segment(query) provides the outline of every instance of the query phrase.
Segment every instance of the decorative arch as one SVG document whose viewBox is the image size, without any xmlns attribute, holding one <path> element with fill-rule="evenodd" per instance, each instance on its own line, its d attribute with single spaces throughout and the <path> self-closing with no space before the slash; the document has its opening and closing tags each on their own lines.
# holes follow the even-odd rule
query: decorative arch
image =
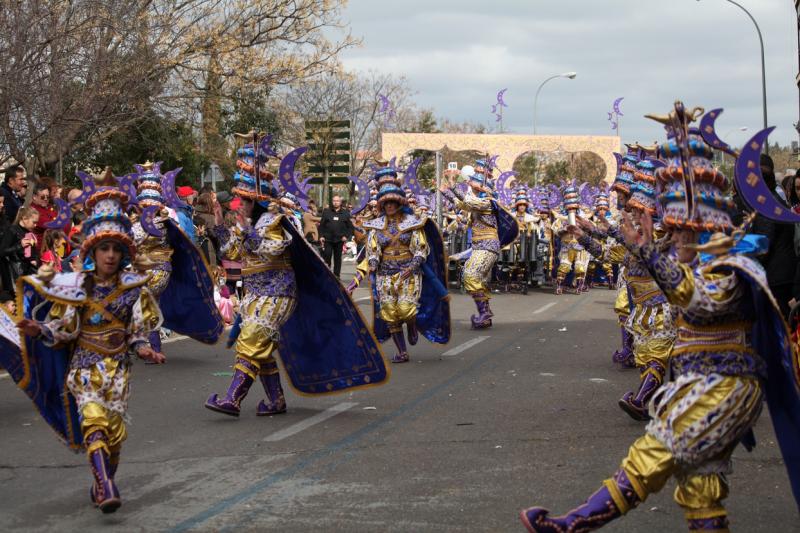
<svg viewBox="0 0 800 533">
<path fill-rule="evenodd" d="M 616 162 L 613 152 L 620 151 L 620 138 L 616 136 L 569 136 L 494 134 L 443 134 L 421 133 L 382 133 L 382 157 L 388 161 L 393 157 L 400 158 L 414 150 L 423 150 L 438 151 L 445 147 L 455 151 L 475 150 L 498 156 L 497 164 L 501 169 L 510 170 L 517 157 L 529 151 L 550 152 L 591 152 L 596 154 L 605 162 L 606 172 L 605 180 L 609 183 L 613 181 L 616 168 Z"/>
</svg>

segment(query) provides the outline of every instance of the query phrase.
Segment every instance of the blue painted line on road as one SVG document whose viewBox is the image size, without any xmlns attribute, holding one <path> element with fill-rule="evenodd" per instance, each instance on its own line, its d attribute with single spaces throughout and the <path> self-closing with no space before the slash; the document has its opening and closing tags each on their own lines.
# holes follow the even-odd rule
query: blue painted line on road
<svg viewBox="0 0 800 533">
<path fill-rule="evenodd" d="M 291 466 L 268 476 L 256 483 L 218 502 L 207 509 L 179 523 L 168 531 L 176 533 L 188 531 L 272 486 L 302 471 L 308 467 L 346 448 L 398 418 L 413 410 L 433 397 L 447 389 L 469 375 L 492 358 L 510 347 L 519 343 L 521 338 L 517 337 L 510 342 L 480 357 L 464 369 L 392 412 L 324 448 L 313 453 Z M 576 299 L 565 311 L 570 312 L 581 304 L 587 302 L 587 298 Z"/>
</svg>

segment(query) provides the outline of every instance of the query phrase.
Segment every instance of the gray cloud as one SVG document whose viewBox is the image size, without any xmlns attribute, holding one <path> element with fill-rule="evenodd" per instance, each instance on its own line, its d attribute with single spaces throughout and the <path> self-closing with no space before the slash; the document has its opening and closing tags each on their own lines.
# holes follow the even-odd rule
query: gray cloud
<svg viewBox="0 0 800 533">
<path fill-rule="evenodd" d="M 363 37 L 364 45 L 345 54 L 343 60 L 348 68 L 364 70 L 372 69 L 406 76 L 417 93 L 415 101 L 455 121 L 467 120 L 496 126 L 489 110 L 498 89 L 508 87 L 504 129 L 518 133 L 532 133 L 534 94 L 539 83 L 553 74 L 573 70 L 579 73 L 575 80 L 555 79 L 542 90 L 539 102 L 538 131 L 544 134 L 612 134 L 606 116 L 615 97 L 623 96 L 622 140 L 648 142 L 662 137 L 660 125 L 643 118 L 644 113 L 665 113 L 677 97 L 688 105 L 726 108 L 718 123 L 720 135 L 733 131 L 729 138 L 732 144 L 742 144 L 749 136 L 737 129 L 746 125 L 752 135 L 762 124 L 759 45 L 755 29 L 744 13 L 724 0 L 559 0 L 498 0 L 493 2 L 468 0 L 406 0 L 400 3 L 381 0 L 351 0 L 345 13 L 354 34 Z M 786 0 L 740 0 L 759 22 L 765 39 L 769 123 L 778 127 L 770 140 L 786 144 L 798 138 L 793 126 L 798 117 L 797 66 L 797 38 L 793 6 Z"/>
</svg>

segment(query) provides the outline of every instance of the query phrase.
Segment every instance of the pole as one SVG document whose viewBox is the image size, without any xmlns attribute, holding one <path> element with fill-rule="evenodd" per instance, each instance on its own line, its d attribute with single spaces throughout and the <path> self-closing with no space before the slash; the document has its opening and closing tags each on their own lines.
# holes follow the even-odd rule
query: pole
<svg viewBox="0 0 800 533">
<path fill-rule="evenodd" d="M 533 134 L 536 135 L 537 133 L 537 116 L 538 100 L 539 94 L 544 85 L 549 81 L 556 78 L 561 77 L 560 73 L 559 75 L 555 75 L 548 78 L 541 83 L 538 88 L 535 95 L 534 106 Z"/>
<path fill-rule="evenodd" d="M 751 19 L 757 31 L 760 45 L 760 49 L 762 82 L 762 97 L 763 119 L 763 127 L 765 130 L 768 126 L 767 105 L 766 85 L 765 62 L 765 56 L 763 38 L 760 28 L 755 19 L 749 11 L 736 1 L 732 0 L 725 0 L 739 8 Z M 769 143 L 766 143 L 765 149 L 765 153 L 769 155 Z"/>
<path fill-rule="evenodd" d="M 436 207 L 435 205 L 436 213 L 436 219 L 438 227 L 442 228 L 442 197 L 440 189 L 442 177 L 442 155 L 440 151 L 437 151 L 435 155 L 436 171 L 436 188 L 435 197 Z"/>
</svg>

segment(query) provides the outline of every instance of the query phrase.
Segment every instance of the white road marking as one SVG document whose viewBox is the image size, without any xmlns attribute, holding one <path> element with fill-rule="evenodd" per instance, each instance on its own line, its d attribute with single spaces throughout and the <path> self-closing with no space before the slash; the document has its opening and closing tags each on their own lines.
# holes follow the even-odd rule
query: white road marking
<svg viewBox="0 0 800 533">
<path fill-rule="evenodd" d="M 539 314 L 544 312 L 556 305 L 557 305 L 558 302 L 551 302 L 547 304 L 534 311 L 533 314 Z"/>
<path fill-rule="evenodd" d="M 552 373 L 541 373 L 538 375 L 546 377 L 553 377 L 556 375 Z"/>
<path fill-rule="evenodd" d="M 442 356 L 453 356 L 458 354 L 482 342 L 491 336 L 478 336 L 455 347 L 443 353 Z"/>
<path fill-rule="evenodd" d="M 359 404 L 355 402 L 342 402 L 331 407 L 317 414 L 272 434 L 263 439 L 266 442 L 276 442 L 287 438 L 339 414 Z"/>
<path fill-rule="evenodd" d="M 588 380 L 592 382 L 599 383 L 608 382 L 608 380 L 603 378 L 591 378 Z"/>
<path fill-rule="evenodd" d="M 356 303 L 366 302 L 371 300 L 371 297 L 364 297 L 354 300 L 355 304 Z"/>
<path fill-rule="evenodd" d="M 162 345 L 171 343 L 183 340 L 190 338 L 189 337 L 181 335 L 174 335 L 174 334 L 167 338 L 162 340 Z"/>
<path fill-rule="evenodd" d="M 10 375 L 8 373 L 4 372 L 0 372 L 0 380 L 5 379 L 10 377 Z"/>
</svg>

